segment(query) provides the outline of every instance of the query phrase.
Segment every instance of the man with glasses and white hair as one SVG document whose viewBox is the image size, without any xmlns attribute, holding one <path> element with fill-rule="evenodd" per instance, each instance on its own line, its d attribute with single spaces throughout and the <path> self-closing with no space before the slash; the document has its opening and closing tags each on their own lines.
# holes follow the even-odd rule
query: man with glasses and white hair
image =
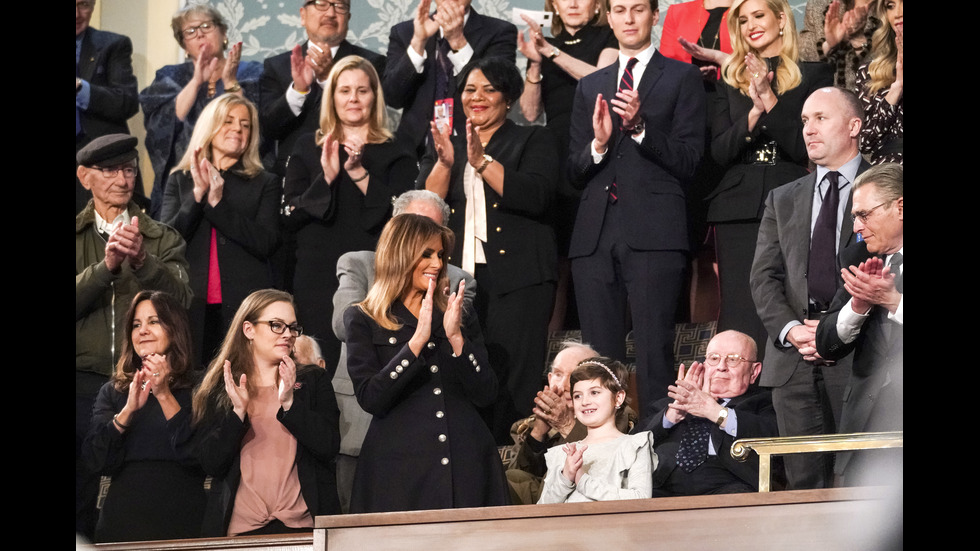
<svg viewBox="0 0 980 551">
<path fill-rule="evenodd" d="M 853 368 L 844 396 L 843 410 L 839 429 L 841 433 L 903 430 L 903 390 L 904 318 L 903 313 L 904 239 L 903 222 L 904 218 L 903 167 L 896 163 L 884 163 L 868 169 L 855 181 L 851 211 L 855 233 L 861 234 L 862 241 L 844 250 L 841 255 L 843 287 L 836 295 L 827 315 L 821 319 L 816 332 L 816 349 L 823 358 L 838 359 L 853 353 Z M 847 485 L 902 481 L 902 450 L 875 450 L 840 454 L 835 469 Z"/>
<path fill-rule="evenodd" d="M 260 83 L 260 128 L 265 139 L 277 145 L 276 164 L 270 170 L 281 176 L 285 175 L 285 165 L 299 136 L 319 129 L 322 86 L 335 62 L 347 56 L 356 55 L 367 59 L 375 68 L 380 76 L 384 74 L 386 60 L 385 56 L 352 44 L 346 40 L 351 13 L 351 0 L 301 0 L 300 17 L 308 38 L 304 44 L 296 46 L 291 50 L 266 59 Z"/>
<path fill-rule="evenodd" d="M 762 369 L 762 363 L 757 361 L 757 348 L 754 340 L 746 334 L 729 330 L 718 334 L 709 342 L 704 363 L 694 362 L 687 371 L 682 363 L 678 380 L 668 387 L 668 397 L 655 403 L 659 411 L 644 429 L 653 432 L 656 452 L 661 461 L 653 475 L 653 497 L 751 492 L 758 491 L 759 464 L 757 456 L 741 463 L 730 456 L 730 447 L 736 439 L 778 436 L 776 417 L 769 391 L 753 385 Z"/>
<path fill-rule="evenodd" d="M 137 138 L 124 134 L 110 134 L 96 139 L 76 153 L 76 175 L 82 186 L 92 193 L 92 197 L 76 219 L 76 529 L 87 534 L 90 527 L 79 525 L 94 512 L 96 486 L 92 486 L 92 475 L 79 465 L 81 443 L 87 432 L 93 404 L 99 390 L 108 380 L 118 360 L 124 339 L 130 338 L 130 328 L 122 326 L 132 298 L 142 290 L 161 290 L 171 294 L 187 307 L 191 299 L 184 240 L 176 230 L 153 220 L 132 201 L 137 173 Z"/>
</svg>

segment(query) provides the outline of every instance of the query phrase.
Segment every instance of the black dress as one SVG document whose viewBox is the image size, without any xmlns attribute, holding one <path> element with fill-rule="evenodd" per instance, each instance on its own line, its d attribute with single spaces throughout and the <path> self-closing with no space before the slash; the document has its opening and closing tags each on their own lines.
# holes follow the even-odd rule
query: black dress
<svg viewBox="0 0 980 551">
<path fill-rule="evenodd" d="M 374 416 L 365 438 L 355 473 L 350 510 L 355 513 L 493 506 L 509 504 L 502 463 L 493 439 L 476 408 L 492 404 L 497 392 L 497 382 L 479 338 L 479 324 L 470 316 L 465 330 L 466 340 L 462 354 L 455 356 L 444 332 L 442 313 L 434 309 L 430 342 L 417 357 L 407 345 L 415 332 L 418 321 L 399 300 L 392 307 L 392 313 L 404 323 L 401 329 L 393 331 L 382 328 L 357 306 L 349 307 L 344 318 L 347 333 L 348 369 L 359 404 Z"/>
<path fill-rule="evenodd" d="M 717 331 L 735 329 L 753 336 L 762 352 L 765 348 L 767 333 L 756 312 L 749 285 L 749 278 L 760 224 L 769 192 L 807 174 L 808 156 L 803 138 L 801 116 L 803 104 L 812 92 L 822 87 L 833 85 L 833 68 L 824 63 L 799 63 L 803 79 L 797 87 L 778 95 L 778 102 L 770 112 L 762 114 L 752 131 L 748 130 L 747 118 L 753 104 L 750 98 L 721 80 L 713 106 L 711 152 L 716 161 L 727 168 L 725 175 L 714 191 L 708 195 L 708 222 L 715 226 L 721 291 L 721 309 Z M 756 155 L 759 150 L 767 148 L 775 154 L 762 155 L 767 159 L 761 162 Z M 767 60 L 773 72 L 779 58 Z"/>
<path fill-rule="evenodd" d="M 154 395 L 150 394 L 145 405 L 132 416 L 127 430 L 120 434 L 114 425 L 113 418 L 126 404 L 128 393 L 117 391 L 111 381 L 102 387 L 96 400 L 90 430 L 83 448 L 84 459 L 93 472 L 113 477 L 96 527 L 95 542 L 112 542 L 191 538 L 199 536 L 205 509 L 204 474 L 193 453 L 190 442 L 191 388 L 179 389 L 172 392 L 182 409 L 168 421 Z"/>
<path fill-rule="evenodd" d="M 340 350 L 340 342 L 333 333 L 331 325 L 333 295 L 339 285 L 335 275 L 337 259 L 346 252 L 375 249 L 378 237 L 391 214 L 392 199 L 413 187 L 418 171 L 416 159 L 396 141 L 364 145 L 362 163 L 370 175 L 367 194 L 363 195 L 343 169 L 347 156 L 342 146 L 340 154 L 341 171 L 333 183 L 326 183 L 320 161 L 322 150 L 315 142 L 312 132 L 297 140 L 296 149 L 287 163 L 284 187 L 283 223 L 296 236 L 295 267 L 293 287 L 298 319 L 305 332 L 318 339 L 330 373 L 336 368 Z"/>
</svg>

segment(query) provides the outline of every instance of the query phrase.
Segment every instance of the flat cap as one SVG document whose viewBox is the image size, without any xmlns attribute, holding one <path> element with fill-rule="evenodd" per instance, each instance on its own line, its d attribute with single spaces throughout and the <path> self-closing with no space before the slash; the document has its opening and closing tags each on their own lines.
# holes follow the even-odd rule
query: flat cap
<svg viewBox="0 0 980 551">
<path fill-rule="evenodd" d="M 103 136 L 95 139 L 76 153 L 76 161 L 81 165 L 90 167 L 95 166 L 115 166 L 136 158 L 138 154 L 136 149 L 138 142 L 137 138 L 126 134 L 117 133 Z"/>
</svg>

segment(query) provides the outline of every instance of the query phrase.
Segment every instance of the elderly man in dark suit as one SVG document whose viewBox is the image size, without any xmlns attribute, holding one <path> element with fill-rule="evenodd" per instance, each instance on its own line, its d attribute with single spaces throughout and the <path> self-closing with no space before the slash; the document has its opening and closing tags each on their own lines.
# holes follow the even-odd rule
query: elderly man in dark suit
<svg viewBox="0 0 980 551">
<path fill-rule="evenodd" d="M 803 134 L 809 157 L 817 169 L 807 176 L 775 189 L 768 196 L 757 242 L 750 282 L 756 309 L 769 334 L 760 385 L 771 388 L 781 436 L 796 436 L 835 433 L 840 419 L 844 389 L 851 370 L 850 356 L 835 362 L 825 360 L 815 353 L 815 331 L 821 313 L 826 310 L 840 284 L 838 252 L 854 242 L 850 212 L 852 182 L 871 165 L 862 159 L 858 149 L 863 115 L 861 104 L 852 92 L 833 87 L 816 90 L 805 102 L 802 110 Z M 793 489 L 832 487 L 833 454 L 792 454 L 784 458 L 789 487 Z"/>
<path fill-rule="evenodd" d="M 404 109 L 396 136 L 421 156 L 437 100 L 449 99 L 453 100 L 453 123 L 461 136 L 465 122 L 460 99 L 461 83 L 456 82 L 456 77 L 466 73 L 472 63 L 487 57 L 501 57 L 514 63 L 516 56 L 517 32 L 515 25 L 502 20 L 481 15 L 471 7 L 471 0 L 438 0 L 438 11 L 430 15 L 431 0 L 420 0 L 414 19 L 396 24 L 391 28 L 387 55 L 389 60 L 383 80 L 383 88 L 387 105 Z"/>
<path fill-rule="evenodd" d="M 859 177 L 854 187 L 851 213 L 854 219 L 854 231 L 864 239 L 841 254 L 843 287 L 835 297 L 828 314 L 821 319 L 816 332 L 816 351 L 826 359 L 839 359 L 853 352 L 853 368 L 845 393 L 840 429 L 841 433 L 903 430 L 903 362 L 904 340 L 903 277 L 904 273 L 903 190 L 903 167 L 896 163 L 886 163 L 870 168 Z M 835 468 L 848 485 L 892 481 L 901 480 L 901 449 L 841 455 Z M 889 468 L 882 468 L 882 463 L 870 463 L 876 459 L 883 459 Z"/>
<path fill-rule="evenodd" d="M 759 464 L 757 455 L 744 462 L 733 459 L 729 451 L 735 439 L 772 437 L 777 436 L 776 418 L 769 391 L 753 386 L 763 366 L 758 360 L 756 342 L 746 334 L 730 330 L 718 334 L 709 342 L 704 363 L 694 362 L 686 373 L 682 363 L 678 380 L 668 388 L 668 397 L 657 403 L 657 413 L 644 429 L 653 432 L 656 453 L 661 461 L 653 475 L 654 497 L 749 492 L 758 491 Z"/>
<path fill-rule="evenodd" d="M 354 472 L 361 447 L 372 417 L 361 408 L 356 399 L 352 382 L 347 369 L 347 344 L 342 344 L 337 370 L 332 381 L 340 410 L 341 436 L 340 453 L 337 460 L 338 488 L 343 511 L 348 513 Z M 375 251 L 352 251 L 341 256 L 337 263 L 338 290 L 334 293 L 332 325 L 335 335 L 342 341 L 346 341 L 346 328 L 344 324 L 344 314 L 347 308 L 364 300 L 375 279 Z M 406 213 L 419 214 L 444 225 L 449 217 L 449 206 L 435 193 L 424 190 L 411 190 L 400 195 L 395 201 L 393 207 L 393 216 Z M 470 275 L 454 265 L 446 265 L 450 289 L 457 289 L 461 280 L 465 281 L 464 302 L 465 312 L 472 313 L 477 284 Z"/>
<path fill-rule="evenodd" d="M 636 342 L 637 382 L 641 419 L 649 419 L 654 401 L 664 396 L 666 387 L 676 378 L 673 363 L 673 332 L 676 308 L 681 295 L 690 247 L 687 229 L 685 190 L 703 154 L 705 99 L 699 71 L 694 66 L 663 57 L 651 44 L 651 32 L 659 16 L 656 0 L 610 0 L 609 22 L 619 42 L 619 62 L 581 79 L 574 100 L 569 158 L 570 183 L 583 190 L 569 251 L 575 285 L 583 335 L 601 354 L 625 361 L 625 347 L 627 304 L 632 314 L 632 325 Z"/>
<path fill-rule="evenodd" d="M 385 56 L 349 43 L 346 39 L 350 17 L 350 0 L 301 0 L 300 17 L 308 37 L 307 42 L 281 54 L 266 59 L 260 83 L 260 123 L 263 137 L 277 146 L 276 163 L 271 171 L 283 176 L 285 172 L 285 164 L 299 136 L 318 129 L 323 84 L 335 61 L 350 55 L 357 55 L 368 60 L 381 76 L 385 69 Z"/>
<path fill-rule="evenodd" d="M 132 43 L 128 37 L 110 32 L 97 30 L 89 25 L 95 5 L 95 0 L 76 0 L 76 153 L 94 139 L 104 135 L 119 133 L 128 134 L 127 120 L 139 111 L 137 81 L 132 68 Z M 83 209 L 92 195 L 76 179 L 76 215 Z M 141 180 L 137 180 L 136 196 L 143 198 Z"/>
</svg>

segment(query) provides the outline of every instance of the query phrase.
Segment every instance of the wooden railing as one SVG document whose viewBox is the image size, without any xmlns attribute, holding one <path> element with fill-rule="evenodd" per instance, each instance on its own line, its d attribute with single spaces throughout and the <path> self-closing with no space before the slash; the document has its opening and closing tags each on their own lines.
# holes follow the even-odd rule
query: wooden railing
<svg viewBox="0 0 980 551">
<path fill-rule="evenodd" d="M 749 458 L 751 450 L 759 454 L 759 492 L 770 492 L 771 464 L 771 456 L 797 453 L 832 452 L 903 447 L 903 430 L 894 432 L 862 433 L 747 439 L 736 440 L 731 447 L 731 456 L 741 462 Z"/>
</svg>

